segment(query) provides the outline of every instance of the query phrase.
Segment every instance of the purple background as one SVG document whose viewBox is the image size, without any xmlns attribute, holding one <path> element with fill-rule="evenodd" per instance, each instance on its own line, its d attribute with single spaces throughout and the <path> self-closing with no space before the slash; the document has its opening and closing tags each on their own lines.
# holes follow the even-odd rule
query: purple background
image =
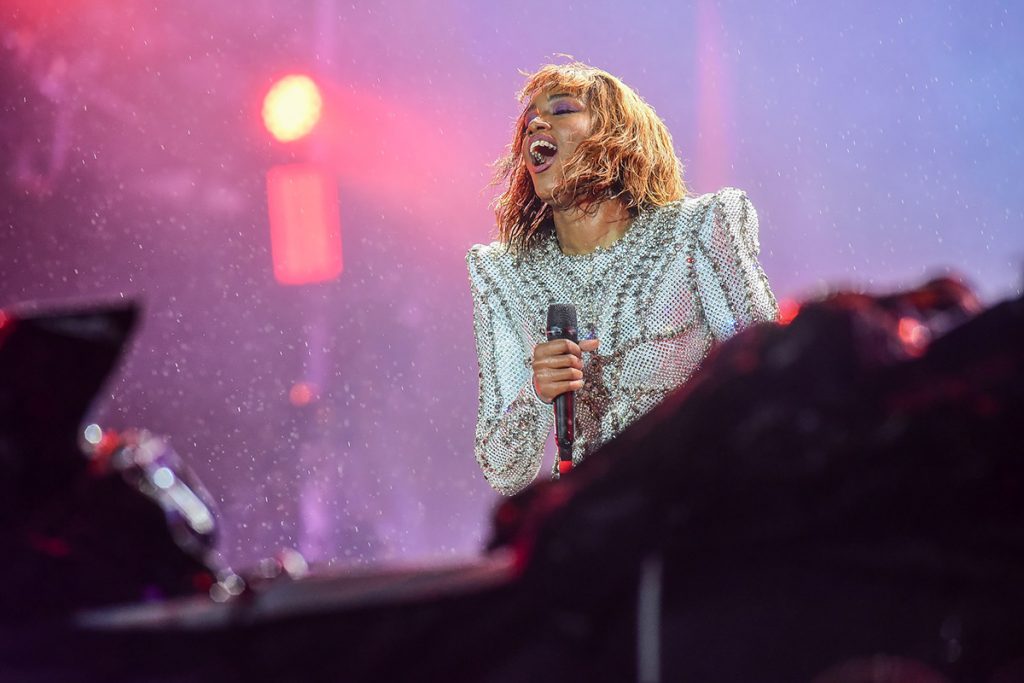
<svg viewBox="0 0 1024 683">
<path fill-rule="evenodd" d="M 479 553 L 495 497 L 481 477 L 472 453 L 477 373 L 463 254 L 472 243 L 490 240 L 488 167 L 509 141 L 521 76 L 562 52 L 605 68 L 638 89 L 668 123 L 695 192 L 742 186 L 760 210 L 763 263 L 779 297 L 805 297 L 838 285 L 878 290 L 910 284 L 951 267 L 968 277 L 988 302 L 1020 292 L 1024 256 L 1021 107 L 1024 96 L 1024 9 L 1016 2 L 885 2 L 866 12 L 859 3 L 730 1 L 685 3 L 412 1 L 383 4 L 326 0 L 129 0 L 2 0 L 0 18 L 0 305 L 140 298 L 147 314 L 122 370 L 96 408 L 96 420 L 114 427 L 143 426 L 168 436 L 221 503 L 226 557 L 241 566 L 291 545 L 320 563 L 423 562 Z M 346 270 L 338 281 L 306 287 L 279 287 L 271 274 L 263 174 L 272 164 L 311 156 L 327 162 L 338 175 Z M 292 149 L 270 142 L 257 116 L 262 95 L 275 78 L 293 70 L 317 76 L 327 92 L 326 120 L 312 143 Z M 306 409 L 291 406 L 287 391 L 298 380 L 319 385 L 321 399 Z"/>
</svg>

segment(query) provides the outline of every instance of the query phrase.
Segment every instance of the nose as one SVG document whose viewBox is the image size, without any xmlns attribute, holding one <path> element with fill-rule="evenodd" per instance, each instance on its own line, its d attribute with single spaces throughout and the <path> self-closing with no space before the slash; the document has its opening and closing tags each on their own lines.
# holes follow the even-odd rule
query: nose
<svg viewBox="0 0 1024 683">
<path fill-rule="evenodd" d="M 538 115 L 531 120 L 527 128 L 527 133 L 532 134 L 540 130 L 546 130 L 551 128 L 551 126 L 543 117 Z"/>
</svg>

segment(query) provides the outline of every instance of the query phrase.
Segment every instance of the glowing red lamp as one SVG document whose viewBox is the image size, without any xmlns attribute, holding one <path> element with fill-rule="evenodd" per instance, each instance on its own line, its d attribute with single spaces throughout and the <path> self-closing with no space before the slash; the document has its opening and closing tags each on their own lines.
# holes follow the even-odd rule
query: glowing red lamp
<svg viewBox="0 0 1024 683">
<path fill-rule="evenodd" d="M 313 164 L 291 164 L 272 167 L 267 174 L 267 189 L 274 276 L 280 284 L 295 285 L 326 281 L 338 277 L 343 270 L 342 247 L 338 201 L 337 182 L 330 173 Z"/>
</svg>

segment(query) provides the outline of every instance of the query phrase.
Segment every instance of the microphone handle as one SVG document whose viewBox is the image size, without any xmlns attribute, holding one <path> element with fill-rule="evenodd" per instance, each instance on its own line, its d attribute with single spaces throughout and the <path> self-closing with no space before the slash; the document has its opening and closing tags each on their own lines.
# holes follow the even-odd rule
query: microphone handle
<svg viewBox="0 0 1024 683">
<path fill-rule="evenodd" d="M 566 473 L 572 468 L 572 449 L 574 440 L 575 412 L 574 392 L 565 392 L 554 398 L 555 425 L 555 438 L 558 451 L 558 470 L 561 475 Z M 571 304 L 553 303 L 548 306 L 545 336 L 549 342 L 555 339 L 566 339 L 577 343 L 577 316 L 575 306 Z"/>
<path fill-rule="evenodd" d="M 575 413 L 574 406 L 575 392 L 568 391 L 561 394 L 554 399 L 555 422 L 556 426 L 555 440 L 557 445 L 561 470 L 561 463 L 568 463 L 571 467 L 572 455 L 572 446 L 574 442 L 574 419 Z"/>
</svg>

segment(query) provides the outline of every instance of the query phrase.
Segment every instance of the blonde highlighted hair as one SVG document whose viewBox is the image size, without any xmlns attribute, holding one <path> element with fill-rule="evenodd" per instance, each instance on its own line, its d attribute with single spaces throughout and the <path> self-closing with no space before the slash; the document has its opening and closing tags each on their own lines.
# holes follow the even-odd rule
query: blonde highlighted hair
<svg viewBox="0 0 1024 683">
<path fill-rule="evenodd" d="M 561 65 L 548 64 L 529 76 L 518 98 L 528 104 L 537 95 L 548 91 L 569 94 L 582 100 L 593 118 L 591 135 L 579 144 L 573 156 L 563 161 L 564 177 L 554 190 L 551 204 L 560 207 L 590 207 L 608 199 L 621 198 L 633 215 L 642 208 L 661 206 L 680 199 L 686 194 L 681 163 L 675 153 L 670 133 L 651 106 L 619 79 L 604 71 L 579 62 Z M 494 202 L 499 240 L 516 253 L 522 253 L 537 244 L 553 230 L 552 207 L 537 196 L 522 153 L 528 111 L 524 111 L 517 120 L 512 142 L 506 154 L 496 162 L 494 185 L 508 185 Z"/>
</svg>

